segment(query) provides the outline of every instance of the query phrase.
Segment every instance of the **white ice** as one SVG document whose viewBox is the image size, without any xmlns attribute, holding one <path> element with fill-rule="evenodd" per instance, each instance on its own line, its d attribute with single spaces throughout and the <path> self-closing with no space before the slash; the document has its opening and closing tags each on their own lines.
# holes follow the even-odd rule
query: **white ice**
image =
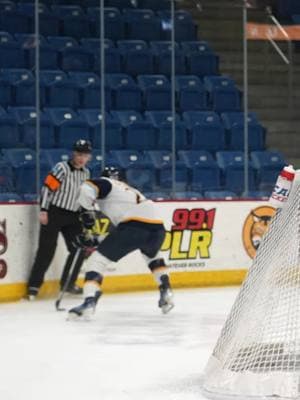
<svg viewBox="0 0 300 400">
<path fill-rule="evenodd" d="M 94 321 L 88 322 L 66 321 L 66 313 L 55 311 L 53 300 L 4 304 L 0 304 L 0 400 L 7 400 L 198 400 L 203 398 L 201 391 L 201 382 L 203 369 L 217 339 L 218 335 L 237 293 L 237 288 L 217 288 L 210 289 L 176 290 L 175 295 L 176 306 L 168 315 L 162 315 L 157 307 L 157 292 L 111 295 L 104 295 L 100 300 Z M 70 306 L 78 303 L 78 299 L 73 297 L 63 301 L 62 305 Z"/>
</svg>

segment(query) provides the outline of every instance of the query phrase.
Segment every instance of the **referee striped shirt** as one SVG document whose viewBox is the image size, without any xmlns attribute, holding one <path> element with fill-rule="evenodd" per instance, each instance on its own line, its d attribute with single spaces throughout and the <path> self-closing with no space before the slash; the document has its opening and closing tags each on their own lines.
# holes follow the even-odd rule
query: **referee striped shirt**
<svg viewBox="0 0 300 400">
<path fill-rule="evenodd" d="M 79 204 L 77 200 L 81 184 L 90 177 L 90 173 L 88 169 L 84 167 L 84 168 L 77 169 L 72 165 L 70 161 L 64 161 L 56 164 L 45 179 L 41 192 L 41 210 L 47 211 L 51 205 L 70 211 L 78 211 L 79 207 Z"/>
</svg>

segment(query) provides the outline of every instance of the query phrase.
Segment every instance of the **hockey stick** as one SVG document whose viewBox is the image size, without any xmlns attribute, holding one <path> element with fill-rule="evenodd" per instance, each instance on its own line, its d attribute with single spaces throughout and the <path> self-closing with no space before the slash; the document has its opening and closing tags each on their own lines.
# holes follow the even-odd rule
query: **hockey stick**
<svg viewBox="0 0 300 400">
<path fill-rule="evenodd" d="M 55 302 L 55 306 L 57 311 L 66 311 L 66 309 L 59 306 L 69 285 L 71 280 L 72 274 L 76 265 L 78 259 L 80 255 L 83 250 L 82 248 L 77 248 L 74 258 L 70 267 L 69 273 L 64 285 L 63 286 L 56 301 Z"/>
</svg>

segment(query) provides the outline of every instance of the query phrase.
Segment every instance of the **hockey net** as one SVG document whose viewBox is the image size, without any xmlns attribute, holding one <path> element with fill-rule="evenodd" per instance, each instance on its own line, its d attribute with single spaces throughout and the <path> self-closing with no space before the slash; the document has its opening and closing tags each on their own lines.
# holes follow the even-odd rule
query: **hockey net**
<svg viewBox="0 0 300 400">
<path fill-rule="evenodd" d="M 204 376 L 203 391 L 206 396 L 212 398 L 279 398 L 300 399 L 300 261 L 299 257 L 300 245 L 300 173 L 298 170 L 288 199 L 283 208 L 276 213 L 272 220 L 268 231 L 262 241 L 252 265 L 242 286 L 207 365 Z"/>
</svg>

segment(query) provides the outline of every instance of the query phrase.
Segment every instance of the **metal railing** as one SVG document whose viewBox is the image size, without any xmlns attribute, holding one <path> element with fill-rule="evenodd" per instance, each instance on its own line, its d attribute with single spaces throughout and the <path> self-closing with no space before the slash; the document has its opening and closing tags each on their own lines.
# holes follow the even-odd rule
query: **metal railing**
<svg viewBox="0 0 300 400">
<path fill-rule="evenodd" d="M 273 14 L 271 7 L 266 7 L 267 18 L 277 27 L 286 39 L 288 47 L 288 56 L 286 56 L 282 50 L 276 42 L 275 42 L 270 34 L 267 35 L 268 40 L 285 64 L 288 66 L 288 109 L 290 114 L 293 109 L 293 77 L 294 73 L 293 62 L 293 42 L 288 33 Z"/>
</svg>

